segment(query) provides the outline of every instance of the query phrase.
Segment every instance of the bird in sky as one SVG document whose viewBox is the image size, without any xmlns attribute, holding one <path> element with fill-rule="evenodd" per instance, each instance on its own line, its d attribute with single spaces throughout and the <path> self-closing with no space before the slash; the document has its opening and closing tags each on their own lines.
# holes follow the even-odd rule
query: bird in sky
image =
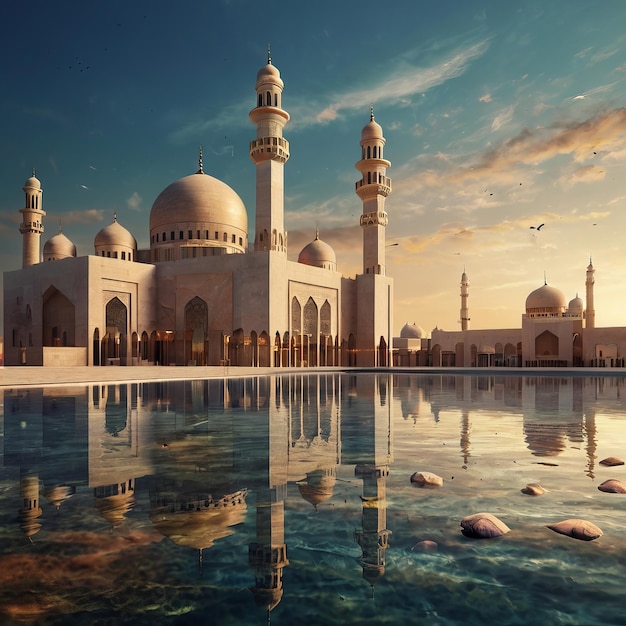
<svg viewBox="0 0 626 626">
<path fill-rule="evenodd" d="M 528 228 L 532 229 L 536 229 L 537 231 L 541 230 L 541 229 L 545 224 L 543 223 L 538 226 L 531 226 Z"/>
</svg>

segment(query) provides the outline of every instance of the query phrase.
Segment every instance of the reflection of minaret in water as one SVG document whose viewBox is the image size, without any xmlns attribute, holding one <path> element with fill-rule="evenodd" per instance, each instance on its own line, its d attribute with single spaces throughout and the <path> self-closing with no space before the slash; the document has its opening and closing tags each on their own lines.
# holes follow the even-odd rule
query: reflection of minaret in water
<svg viewBox="0 0 626 626">
<path fill-rule="evenodd" d="M 39 498 L 39 477 L 35 474 L 23 474 L 20 480 L 20 495 L 22 499 L 22 506 L 19 510 L 19 514 L 20 527 L 22 531 L 31 543 L 33 542 L 32 537 L 39 532 L 41 525 L 37 520 L 42 514 Z"/>
<path fill-rule="evenodd" d="M 258 606 L 265 609 L 269 620 L 271 610 L 281 601 L 283 594 L 283 568 L 289 564 L 287 557 L 287 548 L 284 537 L 284 501 L 286 486 L 257 491 L 256 527 L 256 542 L 252 542 L 249 546 L 249 564 L 255 571 L 255 585 L 251 589 Z"/>
<path fill-rule="evenodd" d="M 386 527 L 386 480 L 389 474 L 389 469 L 388 465 L 375 466 L 371 465 L 357 465 L 354 475 L 363 480 L 362 511 L 362 528 L 355 531 L 355 539 L 361 548 L 362 552 L 360 563 L 363 569 L 363 577 L 371 586 L 373 598 L 374 592 L 374 586 L 378 579 L 384 575 L 385 569 L 385 553 L 388 547 L 388 540 L 391 533 Z"/>
<path fill-rule="evenodd" d="M 462 412 L 461 423 L 460 445 L 463 456 L 463 460 L 464 464 L 467 464 L 470 456 L 471 442 L 470 438 L 471 428 L 471 424 L 469 416 L 469 410 L 464 407 Z"/>
</svg>

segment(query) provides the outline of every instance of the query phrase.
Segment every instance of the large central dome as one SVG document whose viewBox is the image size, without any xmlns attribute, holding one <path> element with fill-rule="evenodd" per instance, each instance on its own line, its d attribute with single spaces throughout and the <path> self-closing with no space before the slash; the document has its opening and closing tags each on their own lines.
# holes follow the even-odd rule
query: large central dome
<svg viewBox="0 0 626 626">
<path fill-rule="evenodd" d="M 550 317 L 557 316 L 563 313 L 566 307 L 566 302 L 565 297 L 560 290 L 545 283 L 544 285 L 530 293 L 526 301 L 526 315 L 537 317 Z"/>
<path fill-rule="evenodd" d="M 232 226 L 247 232 L 247 215 L 245 207 L 241 199 L 235 191 L 222 181 L 203 173 L 197 173 L 182 178 L 172 183 L 159 194 L 152 207 L 150 217 L 150 231 L 172 223 L 209 222 Z"/>
<path fill-rule="evenodd" d="M 150 216 L 151 249 L 164 248 L 214 247 L 222 249 L 224 253 L 244 252 L 247 245 L 248 222 L 246 208 L 237 193 L 225 183 L 200 171 L 182 178 L 172 183 L 161 192 L 153 204 Z M 176 260 L 185 256 L 175 254 L 168 259 Z M 166 260 L 157 256 L 153 254 L 153 260 Z"/>
</svg>

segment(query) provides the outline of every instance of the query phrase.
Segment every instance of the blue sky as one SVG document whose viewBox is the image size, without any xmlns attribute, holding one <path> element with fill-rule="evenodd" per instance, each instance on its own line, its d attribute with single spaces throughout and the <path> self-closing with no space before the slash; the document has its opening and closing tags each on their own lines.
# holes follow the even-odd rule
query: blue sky
<svg viewBox="0 0 626 626">
<path fill-rule="evenodd" d="M 621 0 L 590 1 L 564 0 L 511 2 L 462 0 L 374 2 L 217 1 L 44 3 L 37 0 L 5 7 L 0 28 L 0 53 L 3 60 L 0 108 L 0 270 L 7 271 L 21 267 L 20 209 L 24 200 L 21 187 L 34 167 L 44 189 L 45 241 L 62 227 L 81 255 L 93 254 L 93 236 L 116 217 L 147 248 L 151 203 L 168 183 L 197 170 L 198 146 L 203 145 L 205 171 L 229 184 L 242 198 L 253 221 L 255 176 L 247 145 L 256 132 L 247 115 L 254 105 L 256 72 L 266 61 L 267 45 L 285 83 L 283 105 L 292 117 L 285 131 L 292 152 L 285 173 L 289 257 L 294 260 L 319 227 L 321 237 L 336 249 L 340 271 L 351 277 L 361 270 L 360 202 L 354 191 L 361 128 L 368 121 L 371 104 L 385 135 L 393 189 L 386 206 L 389 216 L 388 241 L 400 244 L 388 249 L 388 273 L 395 278 L 395 335 L 406 321 L 451 330 L 459 328 L 459 280 L 464 268 L 470 279 L 470 328 L 519 327 L 527 295 L 545 281 L 562 290 L 568 300 L 584 292 L 585 269 L 591 255 L 596 271 L 595 305 L 597 326 L 624 325 L 626 258 L 622 250 L 626 221 L 626 3 Z"/>
</svg>

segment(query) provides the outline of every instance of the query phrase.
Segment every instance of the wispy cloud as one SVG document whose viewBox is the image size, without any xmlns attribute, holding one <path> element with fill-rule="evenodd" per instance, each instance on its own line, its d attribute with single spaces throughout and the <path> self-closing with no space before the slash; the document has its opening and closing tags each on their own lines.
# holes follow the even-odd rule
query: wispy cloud
<svg viewBox="0 0 626 626">
<path fill-rule="evenodd" d="M 375 104 L 381 101 L 390 104 L 401 102 L 413 95 L 421 93 L 463 74 L 470 63 L 485 53 L 489 45 L 489 40 L 483 40 L 466 48 L 454 52 L 435 65 L 427 68 L 408 66 L 397 71 L 391 76 L 365 89 L 350 90 L 334 95 L 330 104 L 314 115 L 303 116 L 300 124 L 307 125 L 318 123 L 327 123 L 337 118 L 341 112 L 356 109 L 362 109 L 365 103 Z"/>
</svg>

